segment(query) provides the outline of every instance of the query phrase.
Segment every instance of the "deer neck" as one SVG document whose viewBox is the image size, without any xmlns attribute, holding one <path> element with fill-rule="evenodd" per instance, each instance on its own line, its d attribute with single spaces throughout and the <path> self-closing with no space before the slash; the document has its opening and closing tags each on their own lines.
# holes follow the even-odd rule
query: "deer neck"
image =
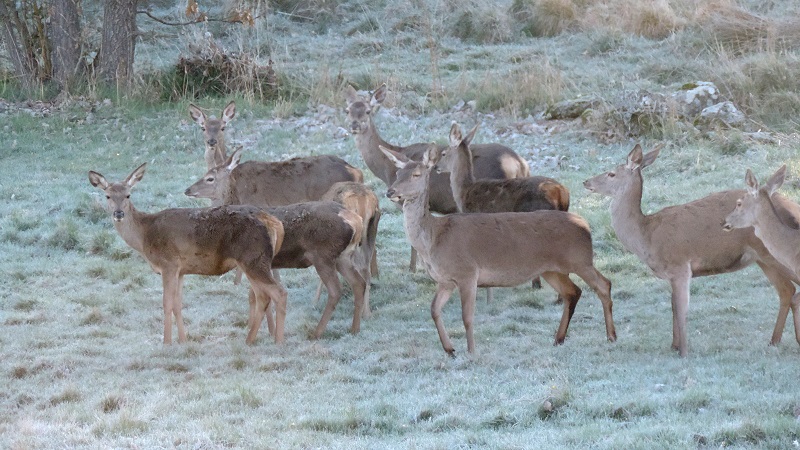
<svg viewBox="0 0 800 450">
<path fill-rule="evenodd" d="M 454 198 L 459 212 L 465 212 L 464 195 L 475 182 L 472 157 L 471 152 L 467 146 L 459 146 L 456 150 L 457 152 L 453 168 L 450 175 L 450 183 Z"/>
<path fill-rule="evenodd" d="M 798 235 L 798 231 L 790 228 L 784 224 L 778 216 L 771 199 L 764 193 L 759 193 L 758 209 L 753 226 L 755 235 L 761 240 L 767 248 L 779 261 L 793 270 L 800 261 L 800 255 Z"/>
<path fill-rule="evenodd" d="M 611 206 L 611 217 L 612 225 L 618 238 L 625 248 L 640 257 L 640 259 L 647 260 L 646 256 L 649 246 L 649 233 L 647 229 L 647 220 L 641 209 L 642 190 L 643 182 L 640 171 L 636 173 L 636 177 L 628 188 L 619 195 L 612 197 Z"/>
<path fill-rule="evenodd" d="M 132 248 L 141 254 L 144 254 L 144 247 L 145 221 L 152 215 L 140 212 L 131 205 L 131 209 L 125 212 L 125 217 L 123 221 L 119 222 L 114 221 L 114 227 L 122 239 Z"/>
<path fill-rule="evenodd" d="M 355 139 L 356 145 L 366 165 L 370 170 L 374 174 L 384 182 L 387 186 L 391 186 L 394 182 L 396 178 L 396 169 L 393 163 L 384 155 L 378 146 L 382 146 L 394 150 L 402 150 L 398 147 L 388 143 L 380 137 L 372 120 L 370 119 L 367 131 L 355 134 Z"/>
<path fill-rule="evenodd" d="M 429 206 L 429 199 L 428 188 L 419 196 L 415 198 L 405 200 L 402 207 L 404 219 L 404 226 L 410 242 L 417 251 L 424 256 L 430 253 L 432 231 L 434 218 L 430 213 Z M 426 179 L 425 186 L 429 183 Z"/>
<path fill-rule="evenodd" d="M 209 146 L 206 143 L 206 148 L 204 156 L 207 164 L 207 170 L 210 170 L 224 163 L 227 157 L 227 150 L 226 145 L 222 136 L 217 142 L 216 146 Z"/>
</svg>

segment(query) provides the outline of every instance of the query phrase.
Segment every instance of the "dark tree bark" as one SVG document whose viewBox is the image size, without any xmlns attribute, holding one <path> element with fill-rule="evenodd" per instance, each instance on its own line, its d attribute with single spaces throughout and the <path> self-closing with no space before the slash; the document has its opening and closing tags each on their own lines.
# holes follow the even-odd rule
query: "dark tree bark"
<svg viewBox="0 0 800 450">
<path fill-rule="evenodd" d="M 67 89 L 79 72 L 82 42 L 81 37 L 80 4 L 80 0 L 52 0 L 51 33 L 53 79 L 60 84 L 62 89 Z"/>
<path fill-rule="evenodd" d="M 38 74 L 38 66 L 30 35 L 27 26 L 19 15 L 14 0 L 0 0 L 0 41 L 6 49 L 12 62 L 17 77 L 24 88 L 30 89 L 36 86 Z"/>
<path fill-rule="evenodd" d="M 102 39 L 99 57 L 99 75 L 102 80 L 120 86 L 126 86 L 132 78 L 135 47 L 137 32 L 136 22 L 137 0 L 105 0 L 104 5 L 104 13 Z"/>
</svg>

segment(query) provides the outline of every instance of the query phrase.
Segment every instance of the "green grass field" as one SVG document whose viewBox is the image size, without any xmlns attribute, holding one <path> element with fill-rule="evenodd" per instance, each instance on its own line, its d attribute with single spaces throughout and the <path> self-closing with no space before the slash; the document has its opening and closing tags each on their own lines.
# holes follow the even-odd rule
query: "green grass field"
<svg viewBox="0 0 800 450">
<path fill-rule="evenodd" d="M 163 346 L 160 277 L 117 236 L 99 190 L 90 185 L 86 173 L 92 169 L 117 182 L 144 161 L 150 166 L 131 197 L 139 210 L 208 206 L 182 194 L 204 171 L 202 136 L 187 113 L 188 101 L 157 103 L 127 97 L 113 101 L 70 99 L 45 117 L 10 108 L 0 118 L 0 449 L 65 448 L 448 448 L 759 448 L 800 448 L 800 350 L 790 318 L 779 346 L 768 346 L 778 307 L 777 294 L 756 266 L 731 274 L 694 280 L 689 313 L 690 357 L 681 360 L 670 348 L 672 330 L 669 286 L 620 245 L 611 227 L 607 199 L 584 191 L 582 181 L 622 163 L 636 141 L 648 149 L 662 142 L 667 145 L 654 165 L 645 170 L 643 211 L 651 212 L 723 189 L 742 188 L 748 166 L 762 180 L 785 162 L 790 168 L 783 194 L 799 200 L 796 117 L 791 115 L 797 47 L 727 56 L 688 24 L 665 39 L 645 38 L 620 29 L 581 28 L 541 39 L 517 34 L 499 42 L 459 38 L 448 31 L 458 15 L 436 2 L 427 5 L 439 52 L 438 66 L 446 96 L 428 98 L 434 64 L 422 37 L 398 27 L 400 5 L 367 8 L 356 2 L 343 2 L 330 24 L 291 22 L 285 15 L 273 14 L 259 30 L 218 34 L 229 46 L 249 46 L 247 33 L 263 32 L 264 49 L 304 96 L 263 103 L 237 96 L 238 113 L 227 134 L 229 142 L 245 146 L 244 160 L 277 160 L 300 155 L 335 154 L 365 171 L 366 181 L 380 196 L 383 213 L 378 240 L 380 275 L 372 287 L 373 318 L 363 321 L 359 335 L 348 334 L 353 307 L 351 293 L 344 295 L 322 339 L 309 340 L 324 306 L 312 302 L 318 279 L 312 270 L 284 270 L 281 278 L 289 293 L 285 344 L 275 345 L 263 326 L 255 346 L 246 346 L 247 284 L 234 286 L 232 273 L 221 277 L 185 277 L 184 312 L 190 342 Z M 474 142 L 506 143 L 529 161 L 534 173 L 557 178 L 571 190 L 571 210 L 585 217 L 593 229 L 596 267 L 611 280 L 618 342 L 606 343 L 600 300 L 578 279 L 583 291 L 564 346 L 552 346 L 561 310 L 550 287 L 496 289 L 492 304 L 480 293 L 475 321 L 476 355 L 468 355 L 457 294 L 445 308 L 445 322 L 456 347 L 455 360 L 443 353 L 429 310 L 435 286 L 424 272 L 408 273 L 408 249 L 400 213 L 385 197 L 386 187 L 366 169 L 351 137 L 338 130 L 346 124 L 337 75 L 365 90 L 387 81 L 396 98 L 374 118 L 385 140 L 396 143 L 446 140 L 451 121 L 481 126 Z M 743 74 L 767 61 L 788 71 L 765 92 L 752 85 L 751 94 L 786 106 L 779 121 L 762 104 L 740 105 L 754 123 L 762 124 L 774 139 L 765 144 L 736 129 L 701 135 L 669 128 L 637 138 L 606 135 L 598 120 L 546 121 L 539 115 L 550 102 L 592 95 L 611 100 L 638 88 L 666 92 L 685 82 L 709 79 L 722 85 L 727 70 Z M 175 39 L 154 38 L 140 43 L 138 65 L 162 66 L 190 37 L 174 31 Z M 770 17 L 792 16 L 793 4 L 776 2 L 784 9 L 752 10 Z M 217 115 L 229 98 L 196 101 Z M 475 100 L 477 109 L 453 110 L 460 100 Z"/>
</svg>

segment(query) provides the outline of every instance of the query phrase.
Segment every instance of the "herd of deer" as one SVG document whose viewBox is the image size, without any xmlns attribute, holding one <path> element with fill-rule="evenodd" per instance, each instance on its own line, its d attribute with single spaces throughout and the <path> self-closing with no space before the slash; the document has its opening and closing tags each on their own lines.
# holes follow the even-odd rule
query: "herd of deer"
<svg viewBox="0 0 800 450">
<path fill-rule="evenodd" d="M 240 162 L 241 150 L 228 154 L 223 134 L 236 113 L 233 101 L 224 108 L 220 118 L 209 117 L 193 104 L 188 108 L 192 119 L 203 129 L 207 173 L 184 192 L 187 196 L 212 199 L 211 208 L 168 209 L 152 214 L 137 211 L 130 200 L 130 191 L 144 176 L 145 163 L 120 182 L 110 183 L 98 172 L 89 171 L 90 183 L 105 192 L 116 230 L 163 278 L 164 343 L 172 342 L 172 317 L 177 325 L 179 343 L 187 340 L 182 317 L 182 281 L 184 274 L 219 275 L 237 267 L 250 281 L 247 343 L 253 343 L 264 316 L 276 343 L 283 340 L 287 295 L 274 269 L 314 267 L 328 293 L 328 301 L 313 336 L 320 338 L 343 292 L 337 271 L 351 287 L 355 304 L 351 332 L 358 333 L 361 318 L 370 315 L 369 290 L 372 275 L 378 276 L 375 247 L 380 213 L 377 196 L 363 184 L 363 173 L 335 155 L 297 158 L 279 162 Z M 509 148 L 498 144 L 472 145 L 477 126 L 464 135 L 456 123 L 451 128 L 448 145 L 422 144 L 400 147 L 387 143 L 379 135 L 372 119 L 387 95 L 384 84 L 364 99 L 350 86 L 345 93 L 349 126 L 365 165 L 388 186 L 387 196 L 403 211 L 405 231 L 412 246 L 411 270 L 415 268 L 417 253 L 437 288 L 430 310 L 445 352 L 454 356 L 454 348 L 441 318 L 442 308 L 457 287 L 460 295 L 468 352 L 474 352 L 473 322 L 477 287 L 514 286 L 541 278 L 555 289 L 563 303 L 563 315 L 555 336 L 556 345 L 563 342 L 582 290 L 568 277 L 574 273 L 596 292 L 602 303 L 608 341 L 617 339 L 612 316 L 611 282 L 594 267 L 591 231 L 584 218 L 569 212 L 569 190 L 554 179 L 530 175 L 528 164 Z M 644 155 L 638 143 L 623 164 L 583 182 L 586 190 L 611 197 L 612 226 L 625 248 L 638 256 L 660 278 L 670 281 L 672 290 L 673 348 L 683 356 L 688 355 L 687 319 L 691 278 L 739 270 L 756 262 L 779 293 L 780 308 L 770 344 L 778 344 L 791 308 L 796 337 L 800 344 L 800 293 L 796 295 L 794 283 L 800 283 L 800 207 L 776 192 L 785 178 L 785 165 L 761 188 L 749 170 L 746 177 L 747 190 L 724 191 L 645 216 L 641 208 L 643 180 L 641 171 L 656 160 L 660 147 Z"/>
</svg>

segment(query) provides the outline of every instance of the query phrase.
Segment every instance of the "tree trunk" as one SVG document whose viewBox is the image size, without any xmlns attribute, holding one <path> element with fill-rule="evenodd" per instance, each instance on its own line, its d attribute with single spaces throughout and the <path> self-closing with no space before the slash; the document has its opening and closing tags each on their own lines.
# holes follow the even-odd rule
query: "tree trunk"
<svg viewBox="0 0 800 450">
<path fill-rule="evenodd" d="M 0 0 L 0 41 L 6 48 L 20 83 L 26 89 L 30 89 L 36 86 L 38 67 L 26 24 L 20 19 L 14 0 Z"/>
<path fill-rule="evenodd" d="M 99 57 L 99 73 L 101 80 L 114 84 L 118 87 L 126 87 L 132 77 L 135 46 L 135 41 L 137 36 L 136 19 L 137 0 L 105 0 L 104 5 L 104 13 L 102 39 Z"/>
<path fill-rule="evenodd" d="M 80 0 L 52 0 L 51 27 L 51 35 L 53 74 L 54 80 L 59 83 L 62 89 L 67 89 L 78 72 L 81 55 L 81 45 Z"/>
</svg>

